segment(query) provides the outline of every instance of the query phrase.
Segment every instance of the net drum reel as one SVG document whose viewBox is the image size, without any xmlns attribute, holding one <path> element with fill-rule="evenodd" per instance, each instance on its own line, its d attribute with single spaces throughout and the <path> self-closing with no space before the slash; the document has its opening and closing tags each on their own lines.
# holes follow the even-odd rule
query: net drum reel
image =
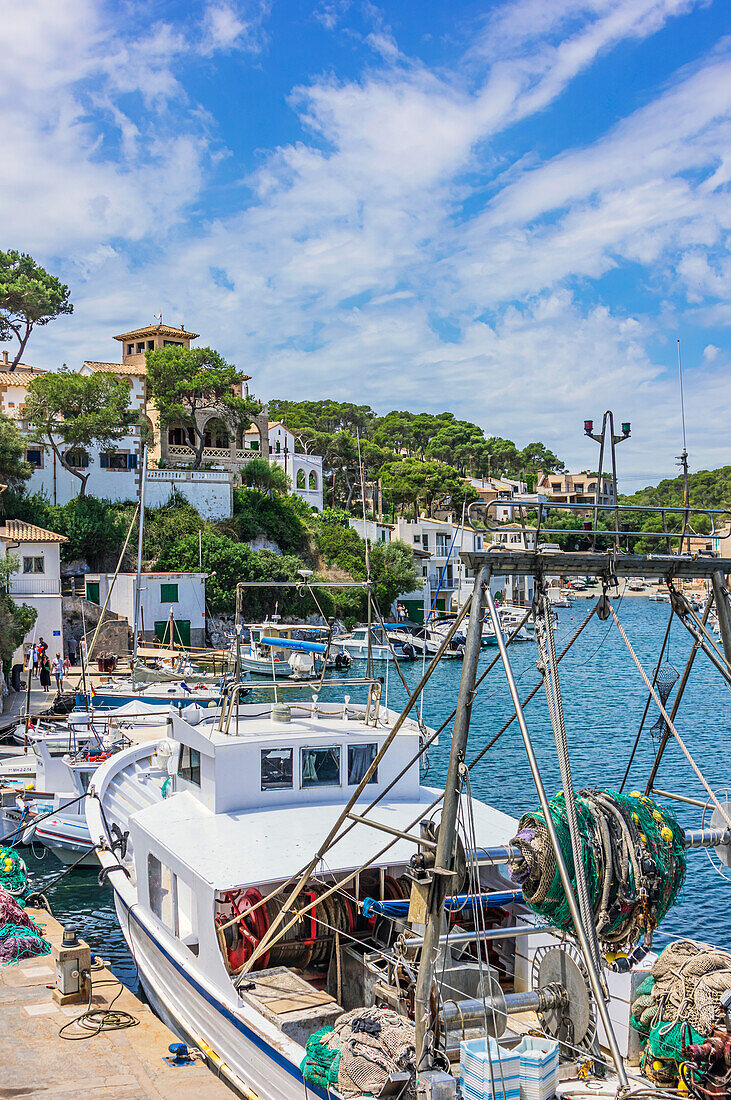
<svg viewBox="0 0 731 1100">
<path fill-rule="evenodd" d="M 326 884 L 312 881 L 302 892 L 300 901 L 308 908 L 290 929 L 256 960 L 252 969 L 257 970 L 283 966 L 306 970 L 324 970 L 328 966 L 335 934 L 351 935 L 356 925 L 356 907 L 343 893 L 322 897 L 328 888 Z M 239 971 L 249 960 L 281 910 L 285 897 L 279 894 L 262 904 L 262 894 L 256 887 L 226 892 L 220 900 L 231 914 L 216 916 L 221 944 L 225 949 L 231 971 Z"/>
</svg>

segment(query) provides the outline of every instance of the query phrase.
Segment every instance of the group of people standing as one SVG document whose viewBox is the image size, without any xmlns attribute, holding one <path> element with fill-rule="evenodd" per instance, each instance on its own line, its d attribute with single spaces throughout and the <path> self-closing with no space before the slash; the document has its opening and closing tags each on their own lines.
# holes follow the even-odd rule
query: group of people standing
<svg viewBox="0 0 731 1100">
<path fill-rule="evenodd" d="M 34 679 L 38 679 L 45 693 L 50 690 L 52 674 L 55 678 L 57 690 L 60 693 L 63 689 L 63 681 L 71 666 L 71 662 L 68 656 L 64 658 L 58 651 L 52 660 L 46 641 L 41 637 L 38 642 L 33 644 L 29 649 L 27 655 L 27 669 Z"/>
</svg>

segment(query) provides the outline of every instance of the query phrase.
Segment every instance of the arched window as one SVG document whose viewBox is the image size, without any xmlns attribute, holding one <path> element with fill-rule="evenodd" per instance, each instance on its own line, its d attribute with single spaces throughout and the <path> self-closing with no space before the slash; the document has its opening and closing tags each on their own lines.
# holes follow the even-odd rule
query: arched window
<svg viewBox="0 0 731 1100">
<path fill-rule="evenodd" d="M 312 491 L 316 491 L 318 487 L 317 480 L 317 476 L 315 472 L 311 471 L 309 475 L 309 489 Z"/>
<path fill-rule="evenodd" d="M 204 448 L 224 449 L 229 447 L 229 434 L 225 424 L 219 418 L 213 418 L 206 424 L 204 432 Z"/>
<path fill-rule="evenodd" d="M 297 489 L 306 489 L 306 478 L 304 469 L 298 469 L 296 477 L 296 485 Z"/>
</svg>

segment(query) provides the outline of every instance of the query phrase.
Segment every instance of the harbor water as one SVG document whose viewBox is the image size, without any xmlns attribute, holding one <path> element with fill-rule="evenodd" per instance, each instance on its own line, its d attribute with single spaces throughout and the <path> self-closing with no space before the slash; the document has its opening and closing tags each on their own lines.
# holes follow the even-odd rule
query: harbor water
<svg viewBox="0 0 731 1100">
<path fill-rule="evenodd" d="M 595 616 L 561 663 L 560 674 L 575 790 L 591 786 L 620 787 L 647 698 L 647 689 L 612 619 L 603 623 Z M 698 655 L 675 724 L 714 791 L 730 788 L 728 738 L 731 725 L 731 693 L 703 654 Z M 63 922 L 72 924 L 127 985 L 137 986 L 136 969 L 118 925 L 110 886 L 99 886 L 95 872 L 74 870 L 47 892 L 54 914 Z M 655 941 L 658 948 L 674 937 L 688 936 L 731 948 L 731 933 L 725 915 L 729 888 L 704 850 L 688 852 L 688 874 L 678 902 L 665 919 Z M 535 789 L 517 725 L 515 721 L 472 771 L 472 794 L 516 817 L 537 806 Z M 634 596 L 612 601 L 645 672 L 652 676 L 670 612 L 669 605 Z M 475 695 L 470 732 L 468 761 L 472 759 L 513 713 L 502 665 L 498 662 Z M 561 788 L 558 764 L 543 688 L 526 708 L 528 725 L 549 796 Z M 442 661 L 429 682 L 423 701 L 423 719 L 428 726 L 439 726 L 455 705 L 462 662 Z M 655 785 L 703 801 L 706 795 L 675 741 L 670 741 Z M 660 714 L 652 702 L 625 791 L 643 790 L 658 742 L 649 731 Z M 522 699 L 538 681 L 536 645 L 531 641 L 510 646 L 511 660 Z M 35 851 L 24 850 L 32 883 L 42 891 L 63 868 L 50 853 L 36 846 Z M 556 648 L 559 653 L 589 611 L 593 601 L 578 598 L 570 609 L 559 609 Z M 449 750 L 449 726 L 422 769 L 423 781 L 431 787 L 443 784 Z M 681 675 L 691 647 L 691 638 L 677 618 L 672 626 L 666 659 Z M 703 811 L 681 803 L 667 803 L 685 828 L 700 827 Z M 388 705 L 399 710 L 407 695 L 392 665 L 388 674 Z M 423 667 L 420 661 L 400 665 L 409 687 L 416 686 Z M 497 649 L 491 646 L 481 651 L 480 670 L 496 655 Z M 343 689 L 325 689 L 320 698 L 342 697 Z M 350 675 L 363 673 L 364 662 L 355 662 Z M 354 700 L 359 698 L 357 687 L 347 688 Z M 375 674 L 384 674 L 385 664 L 378 663 Z M 307 690 L 296 694 L 309 700 Z"/>
</svg>

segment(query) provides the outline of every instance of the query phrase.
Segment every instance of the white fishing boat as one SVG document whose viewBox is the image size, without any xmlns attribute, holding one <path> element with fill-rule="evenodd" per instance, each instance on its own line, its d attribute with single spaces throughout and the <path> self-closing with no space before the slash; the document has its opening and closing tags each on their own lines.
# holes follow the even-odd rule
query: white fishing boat
<svg viewBox="0 0 731 1100">
<path fill-rule="evenodd" d="M 238 628 L 241 640 L 237 643 L 236 633 L 232 638 L 230 651 L 231 661 L 256 678 L 305 680 L 319 678 L 328 668 L 343 672 L 350 666 L 351 657 L 340 644 L 340 638 L 327 642 L 317 640 L 328 633 L 320 627 L 311 627 L 306 624 L 283 624 L 278 615 L 269 620 L 256 624 L 243 624 Z"/>
<path fill-rule="evenodd" d="M 136 680 L 111 677 L 106 681 L 100 684 L 89 692 L 89 701 L 94 710 L 116 710 L 125 705 L 131 703 L 144 703 L 154 707 L 172 706 L 179 709 L 194 703 L 203 706 L 216 707 L 220 705 L 222 694 L 221 682 L 215 685 L 183 681 L 172 683 L 142 683 Z"/>
<path fill-rule="evenodd" d="M 239 705 L 234 685 L 217 721 L 204 714 L 193 723 L 174 715 L 166 738 L 124 750 L 100 766 L 88 791 L 86 817 L 146 994 L 164 1020 L 203 1053 L 213 1070 L 246 1100 L 290 1100 L 310 1090 L 323 1100 L 372 1096 L 434 1100 L 499 1100 L 673 1095 L 680 1078 L 695 1100 L 727 1096 L 731 1041 L 731 954 L 688 939 L 669 944 L 659 959 L 653 948 L 659 925 L 678 896 L 695 850 L 704 849 L 723 879 L 731 863 L 731 801 L 728 790 L 714 791 L 673 721 L 698 648 L 729 678 L 730 667 L 687 616 L 683 623 L 695 639 L 669 715 L 664 708 L 676 680 L 648 675 L 607 592 L 628 575 L 663 576 L 670 590 L 678 577 L 712 576 L 716 599 L 727 599 L 722 579 L 731 566 L 655 554 L 645 559 L 593 550 L 560 554 L 550 548 L 520 553 L 506 549 L 467 556 L 475 575 L 457 702 L 442 728 L 452 723 L 444 787 L 427 789 L 421 782 L 420 761 L 437 736 L 408 716 L 438 663 L 430 662 L 400 717 L 380 706 L 381 684 L 371 681 L 365 703 L 308 701 Z M 593 616 L 611 619 L 666 728 L 642 792 L 574 787 L 566 716 L 576 712 L 574 737 L 584 746 L 584 709 L 564 707 L 558 665 Z M 472 796 L 471 772 L 490 744 L 471 758 L 468 742 L 485 606 L 494 627 L 509 699 L 533 782 L 519 821 Z M 538 684 L 522 699 L 489 583 L 493 576 L 534 577 Z M 603 591 L 560 654 L 556 653 L 551 602 L 542 586 L 544 576 L 601 576 Z M 524 709 L 543 686 L 563 790 L 549 800 Z M 708 802 L 654 786 L 669 738 L 681 748 Z M 685 829 L 657 796 L 702 810 L 698 829 Z M 494 752 L 493 788 L 515 762 L 504 744 Z M 731 625 L 721 616 L 724 652 L 731 650 Z"/>
<path fill-rule="evenodd" d="M 423 733 L 416 721 L 406 719 L 353 810 L 355 817 L 380 795 L 373 825 L 355 820 L 308 882 L 306 897 L 316 904 L 280 943 L 262 955 L 251 974 L 241 972 L 282 903 L 280 896 L 246 916 L 262 898 L 284 889 L 327 836 L 395 724 L 397 715 L 371 701 L 370 705 L 305 703 L 285 705 L 242 704 L 225 725 L 205 718 L 194 726 L 175 716 L 170 738 L 124 751 L 104 765 L 95 776 L 87 813 L 92 840 L 105 846 L 99 857 L 112 882 L 120 925 L 135 956 L 147 998 L 164 1020 L 210 1056 L 226 1079 L 243 1093 L 273 1100 L 296 1095 L 303 1086 L 301 1067 L 307 1036 L 357 1003 L 365 980 L 377 977 L 366 954 L 387 946 L 358 907 L 358 898 L 397 902 L 408 894 L 413 841 L 398 838 L 382 859 L 374 858 L 386 837 L 428 817 L 440 792 L 419 785 L 418 745 Z M 505 845 L 516 829 L 515 819 L 463 795 L 463 812 L 473 819 L 481 845 Z M 512 918 L 518 893 L 488 857 L 481 868 L 481 887 L 492 903 L 504 906 L 495 922 Z M 337 978 L 334 931 L 342 935 Z M 328 886 L 340 882 L 343 889 L 325 897 Z"/>
</svg>

